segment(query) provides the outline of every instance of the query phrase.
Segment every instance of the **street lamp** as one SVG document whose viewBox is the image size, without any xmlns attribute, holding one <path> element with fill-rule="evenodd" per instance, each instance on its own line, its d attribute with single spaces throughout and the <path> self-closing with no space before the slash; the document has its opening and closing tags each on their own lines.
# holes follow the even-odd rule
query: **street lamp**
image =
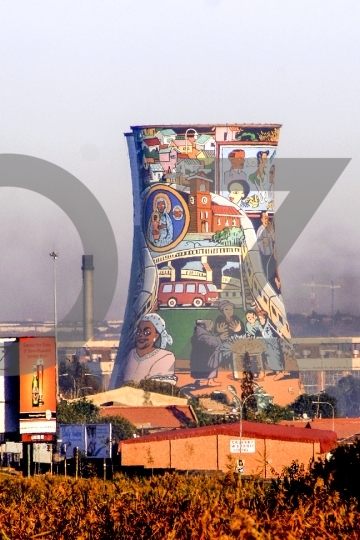
<svg viewBox="0 0 360 540">
<path fill-rule="evenodd" d="M 59 253 L 53 252 L 49 254 L 54 260 L 53 273 L 53 283 L 54 305 L 54 323 L 55 345 L 55 351 L 56 373 L 56 395 L 57 401 L 59 398 L 59 388 L 58 365 L 58 361 L 57 338 L 57 306 L 56 283 L 56 261 L 59 257 Z"/>
<path fill-rule="evenodd" d="M 89 376 L 96 377 L 100 378 L 101 381 L 102 391 L 105 392 L 104 383 L 104 381 L 102 375 L 91 373 L 84 373 L 85 376 Z"/>
<path fill-rule="evenodd" d="M 187 137 L 188 131 L 193 131 L 194 133 L 194 139 L 195 141 L 198 137 L 198 132 L 193 128 L 188 128 L 185 133 L 185 154 L 187 154 L 188 146 L 187 141 Z"/>
<path fill-rule="evenodd" d="M 235 387 L 231 385 L 228 385 L 227 390 L 233 395 L 235 403 L 236 403 L 239 409 L 240 413 L 239 432 L 240 446 L 239 450 L 240 456 L 241 459 L 241 453 L 242 453 L 241 449 L 242 445 L 242 433 L 243 411 L 243 407 L 247 400 L 252 397 L 256 397 L 256 396 L 255 392 L 249 395 L 243 400 L 238 396 Z"/>
<path fill-rule="evenodd" d="M 313 404 L 326 404 L 331 406 L 332 408 L 332 430 L 335 431 L 334 416 L 334 407 L 330 402 L 318 401 L 312 401 Z"/>
<path fill-rule="evenodd" d="M 59 377 L 66 376 L 71 376 L 73 378 L 74 394 L 74 398 L 76 398 L 76 384 L 75 377 L 73 375 L 66 373 L 62 374 L 59 374 Z"/>
</svg>

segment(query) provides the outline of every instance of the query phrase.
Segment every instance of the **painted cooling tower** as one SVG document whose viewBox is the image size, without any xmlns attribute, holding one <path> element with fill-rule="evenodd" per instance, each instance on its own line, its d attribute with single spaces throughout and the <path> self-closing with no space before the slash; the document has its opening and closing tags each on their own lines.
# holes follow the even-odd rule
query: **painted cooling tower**
<svg viewBox="0 0 360 540">
<path fill-rule="evenodd" d="M 223 372 L 234 381 L 242 377 L 244 351 L 249 353 L 255 381 L 264 381 L 270 374 L 275 381 L 294 375 L 297 369 L 289 340 L 290 331 L 281 294 L 281 283 L 277 268 L 274 217 L 274 193 L 275 157 L 281 125 L 224 125 L 135 126 L 127 136 L 133 185 L 134 207 L 134 242 L 130 286 L 120 346 L 111 386 L 118 387 L 130 379 L 136 382 L 150 378 L 196 389 L 205 386 L 227 385 Z"/>
</svg>

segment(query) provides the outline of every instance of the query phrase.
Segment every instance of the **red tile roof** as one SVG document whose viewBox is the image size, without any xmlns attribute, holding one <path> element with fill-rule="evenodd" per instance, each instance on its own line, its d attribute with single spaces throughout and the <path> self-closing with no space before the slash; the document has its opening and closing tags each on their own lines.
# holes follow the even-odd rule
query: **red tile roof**
<svg viewBox="0 0 360 540">
<path fill-rule="evenodd" d="M 240 216 L 240 212 L 235 208 L 231 206 L 225 206 L 219 205 L 215 203 L 212 203 L 211 205 L 214 215 L 223 215 Z"/>
<path fill-rule="evenodd" d="M 334 418 L 334 430 L 336 433 L 338 439 L 345 439 L 360 434 L 360 418 Z M 321 430 L 332 430 L 332 418 L 327 419 L 323 418 L 319 419 L 314 419 L 312 422 L 310 419 L 310 424 L 312 429 Z M 282 425 L 291 426 L 302 428 L 309 422 L 307 421 L 282 421 L 281 423 Z"/>
<path fill-rule="evenodd" d="M 179 428 L 183 425 L 195 420 L 190 408 L 187 406 L 152 406 L 130 407 L 113 406 L 103 407 L 100 408 L 100 416 L 108 416 L 119 415 L 124 417 L 137 427 L 146 427 L 152 429 L 170 429 Z"/>
<path fill-rule="evenodd" d="M 144 139 L 143 143 L 144 142 L 147 146 L 159 146 L 160 144 L 160 143 L 159 139 L 155 137 L 155 138 Z"/>
<path fill-rule="evenodd" d="M 285 441 L 313 443 L 320 442 L 320 452 L 324 453 L 328 452 L 336 446 L 336 433 L 329 430 L 310 429 L 291 427 L 280 425 L 257 423 L 244 421 L 242 425 L 242 431 L 243 437 L 250 437 L 260 439 L 280 440 Z M 204 436 L 223 435 L 229 435 L 239 438 L 239 422 L 232 424 L 226 424 L 216 425 L 173 431 L 163 432 L 134 439 L 128 439 L 119 443 L 119 452 L 122 444 L 135 444 L 141 442 L 147 442 Z"/>
</svg>

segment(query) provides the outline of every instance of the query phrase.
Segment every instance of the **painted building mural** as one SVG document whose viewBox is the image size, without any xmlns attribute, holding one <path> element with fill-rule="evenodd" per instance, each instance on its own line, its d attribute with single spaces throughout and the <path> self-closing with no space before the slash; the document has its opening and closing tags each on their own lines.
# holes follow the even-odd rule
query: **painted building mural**
<svg viewBox="0 0 360 540">
<path fill-rule="evenodd" d="M 147 377 L 197 389 L 220 385 L 219 373 L 227 373 L 227 379 L 240 380 L 242 375 L 242 358 L 245 351 L 249 352 L 258 388 L 269 376 L 274 381 L 298 378 L 298 369 L 290 342 L 290 332 L 281 292 L 281 282 L 277 266 L 274 214 L 275 159 L 280 125 L 200 125 L 196 126 L 135 126 L 127 137 L 132 172 L 134 203 L 134 246 L 130 287 L 116 371 L 116 387 L 130 380 L 138 382 Z"/>
</svg>

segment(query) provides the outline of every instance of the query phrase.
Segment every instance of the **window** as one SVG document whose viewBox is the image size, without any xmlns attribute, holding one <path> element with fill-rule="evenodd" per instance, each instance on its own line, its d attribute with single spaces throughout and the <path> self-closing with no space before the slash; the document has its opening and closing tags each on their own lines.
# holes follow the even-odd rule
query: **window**
<svg viewBox="0 0 360 540">
<path fill-rule="evenodd" d="M 213 284 L 207 284 L 207 286 L 210 292 L 217 292 L 217 287 Z"/>
<path fill-rule="evenodd" d="M 225 226 L 229 226 L 229 221 L 227 218 L 225 221 Z"/>
<path fill-rule="evenodd" d="M 179 283 L 175 285 L 175 293 L 182 293 L 184 290 L 184 285 L 181 283 Z"/>
<path fill-rule="evenodd" d="M 271 310 L 274 316 L 275 315 L 276 316 L 277 315 L 276 311 L 273 306 L 271 306 Z"/>
<path fill-rule="evenodd" d="M 200 186 L 199 191 L 202 192 L 206 191 L 206 185 L 203 183 L 201 183 Z"/>
<path fill-rule="evenodd" d="M 204 215 L 204 212 L 202 211 L 200 211 L 200 219 L 203 219 Z"/>
<path fill-rule="evenodd" d="M 205 217 L 207 220 L 208 216 L 208 211 L 205 211 Z"/>
<path fill-rule="evenodd" d="M 233 292 L 232 295 L 234 297 L 236 297 L 236 292 Z"/>
<path fill-rule="evenodd" d="M 206 294 L 206 289 L 204 284 L 199 284 L 198 291 L 199 289 L 199 293 L 204 294 Z"/>
<path fill-rule="evenodd" d="M 236 226 L 236 220 L 235 217 L 232 221 L 232 226 Z"/>
<path fill-rule="evenodd" d="M 279 320 L 282 325 L 283 323 L 283 319 L 281 315 L 279 315 Z"/>
<path fill-rule="evenodd" d="M 165 284 L 163 287 L 163 292 L 166 293 L 171 293 L 172 291 L 172 284 Z"/>
<path fill-rule="evenodd" d="M 195 293 L 196 291 L 196 289 L 195 284 L 187 284 L 186 287 L 186 292 L 189 293 Z"/>
<path fill-rule="evenodd" d="M 217 225 L 221 225 L 221 219 L 219 218 L 217 218 Z"/>
<path fill-rule="evenodd" d="M 229 134 L 225 133 L 224 134 L 224 141 L 228 140 L 227 139 L 227 135 Z"/>
</svg>

